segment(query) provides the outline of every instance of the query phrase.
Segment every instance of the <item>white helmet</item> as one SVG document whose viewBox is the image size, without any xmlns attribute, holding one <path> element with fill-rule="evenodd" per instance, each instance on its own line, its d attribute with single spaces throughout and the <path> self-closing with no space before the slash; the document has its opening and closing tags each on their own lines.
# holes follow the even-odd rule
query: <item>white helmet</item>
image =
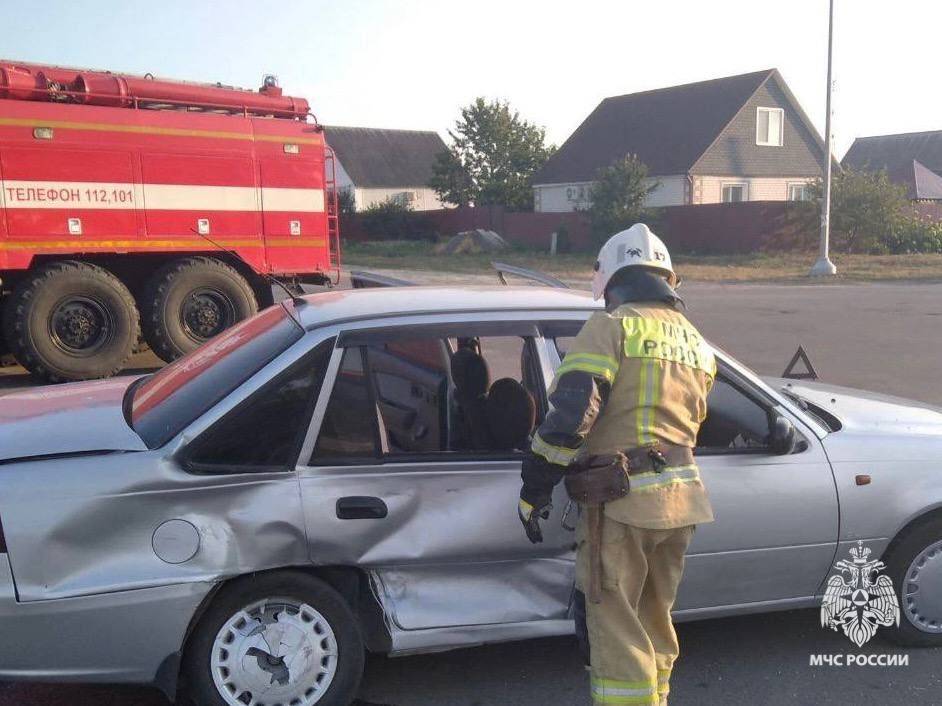
<svg viewBox="0 0 942 706">
<path fill-rule="evenodd" d="M 603 297 L 607 286 L 613 275 L 622 268 L 632 266 L 642 266 L 655 270 L 665 276 L 669 285 L 674 288 L 677 283 L 677 278 L 672 266 L 670 254 L 662 241 L 644 223 L 637 223 L 630 228 L 613 235 L 602 247 L 599 252 L 592 281 L 593 296 L 597 300 Z"/>
</svg>

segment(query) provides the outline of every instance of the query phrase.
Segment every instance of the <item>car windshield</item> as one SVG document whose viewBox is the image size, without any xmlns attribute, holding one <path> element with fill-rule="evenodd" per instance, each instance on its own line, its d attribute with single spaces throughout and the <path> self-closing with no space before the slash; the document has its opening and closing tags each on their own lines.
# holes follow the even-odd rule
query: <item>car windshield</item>
<svg viewBox="0 0 942 706">
<path fill-rule="evenodd" d="M 304 330 L 296 320 L 291 302 L 284 302 L 238 324 L 197 349 L 129 388 L 124 404 L 127 420 L 149 448 L 156 448 L 169 440 L 303 336 Z"/>
</svg>

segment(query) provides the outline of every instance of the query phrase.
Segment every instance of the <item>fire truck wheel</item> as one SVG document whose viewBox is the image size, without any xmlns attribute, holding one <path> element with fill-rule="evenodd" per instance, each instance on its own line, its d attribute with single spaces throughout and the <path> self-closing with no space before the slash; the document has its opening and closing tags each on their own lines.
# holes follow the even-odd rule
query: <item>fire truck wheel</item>
<svg viewBox="0 0 942 706">
<path fill-rule="evenodd" d="M 125 364 L 139 335 L 139 315 L 133 298 L 125 285 L 110 272 L 91 264 L 73 261 L 64 261 L 46 265 L 38 269 L 20 283 L 5 304 L 3 320 L 4 335 L 16 360 L 35 376 L 51 382 L 62 382 L 106 377 L 117 373 Z"/>
<path fill-rule="evenodd" d="M 208 257 L 192 257 L 171 262 L 156 273 L 148 283 L 142 302 L 144 337 L 153 352 L 165 361 L 169 362 L 191 351 L 232 325 L 255 314 L 258 308 L 253 290 L 244 277 L 232 267 L 218 260 Z"/>
</svg>

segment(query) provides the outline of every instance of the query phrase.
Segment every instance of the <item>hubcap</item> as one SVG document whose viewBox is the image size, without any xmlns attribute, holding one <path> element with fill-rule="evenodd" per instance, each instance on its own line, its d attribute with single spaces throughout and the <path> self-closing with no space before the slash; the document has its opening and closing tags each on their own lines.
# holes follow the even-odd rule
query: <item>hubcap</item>
<svg viewBox="0 0 942 706">
<path fill-rule="evenodd" d="M 227 295 L 216 289 L 202 288 L 190 292 L 184 300 L 181 311 L 182 326 L 191 337 L 202 341 L 210 339 L 235 323 L 236 313 L 235 305 Z"/>
<path fill-rule="evenodd" d="M 906 572 L 902 589 L 903 599 L 903 609 L 908 619 L 915 627 L 924 632 L 938 634 L 942 633 L 942 539 L 925 549 L 917 555 Z"/>
<path fill-rule="evenodd" d="M 50 338 L 56 347 L 70 355 L 87 357 L 96 354 L 112 340 L 115 326 L 113 315 L 102 302 L 94 298 L 83 296 L 70 296 L 61 300 L 53 307 L 49 321 L 49 330 Z"/>
<path fill-rule="evenodd" d="M 336 673 L 338 657 L 337 641 L 332 629 L 324 617 L 311 606 L 287 598 L 267 598 L 244 608 L 226 622 L 217 635 L 212 648 L 211 667 L 215 687 L 229 706 L 310 706 L 317 703 L 327 691 Z"/>
</svg>

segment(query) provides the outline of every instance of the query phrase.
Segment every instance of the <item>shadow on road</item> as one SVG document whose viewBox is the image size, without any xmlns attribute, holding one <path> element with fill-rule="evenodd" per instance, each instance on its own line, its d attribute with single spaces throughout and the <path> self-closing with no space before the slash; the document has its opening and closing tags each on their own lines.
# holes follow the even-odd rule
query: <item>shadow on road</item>
<svg viewBox="0 0 942 706">
<path fill-rule="evenodd" d="M 859 650 L 842 635 L 820 628 L 817 610 L 721 619 L 680 625 L 678 629 L 683 653 L 673 679 L 671 706 L 787 706 L 823 703 L 852 706 L 874 706 L 900 702 L 911 706 L 938 706 L 942 680 L 938 667 L 942 649 L 910 649 L 897 647 L 879 636 Z M 396 658 L 370 657 L 357 706 L 588 706 L 588 681 L 572 638 L 552 638 L 488 646 L 430 655 Z M 5 684 L 0 685 L 0 706 L 168 706 L 160 693 L 146 688 Z M 811 667 L 810 654 L 850 654 L 909 654 L 909 667 Z"/>
</svg>

